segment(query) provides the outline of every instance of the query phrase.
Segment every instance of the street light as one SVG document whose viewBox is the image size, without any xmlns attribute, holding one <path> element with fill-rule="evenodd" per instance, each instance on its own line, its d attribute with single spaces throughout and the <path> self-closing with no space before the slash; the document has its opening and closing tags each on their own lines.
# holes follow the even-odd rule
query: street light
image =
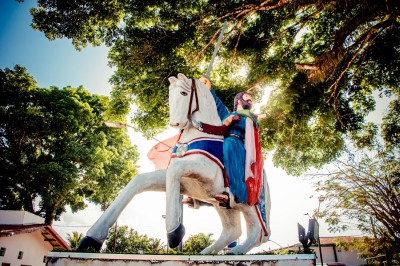
<svg viewBox="0 0 400 266">
<path fill-rule="evenodd" d="M 319 249 L 320 257 L 321 266 L 323 266 L 323 259 L 321 245 L 320 241 L 319 228 L 319 224 L 318 227 L 318 245 Z M 317 214 L 317 218 L 319 218 L 320 214 L 320 205 L 325 199 L 326 198 L 322 195 L 321 194 L 318 198 L 319 203 L 318 208 Z"/>
<path fill-rule="evenodd" d="M 325 199 L 325 197 L 321 195 L 318 199 L 319 203 L 318 208 L 316 215 L 316 216 L 311 217 L 308 212 L 303 215 L 307 215 L 310 218 L 309 221 L 308 231 L 306 235 L 305 228 L 299 224 L 298 225 L 298 230 L 299 240 L 302 244 L 304 248 L 305 253 L 310 251 L 309 248 L 311 244 L 316 244 L 317 240 L 318 242 L 319 254 L 320 258 L 321 266 L 323 266 L 323 259 L 320 239 L 319 228 L 318 218 L 320 215 L 320 205 Z"/>
</svg>

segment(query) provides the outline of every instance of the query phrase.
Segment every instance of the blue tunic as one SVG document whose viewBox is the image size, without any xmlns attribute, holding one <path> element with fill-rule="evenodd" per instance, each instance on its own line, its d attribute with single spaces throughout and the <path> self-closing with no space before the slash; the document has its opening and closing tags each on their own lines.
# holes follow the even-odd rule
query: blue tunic
<svg viewBox="0 0 400 266">
<path fill-rule="evenodd" d="M 246 123 L 246 116 L 240 116 L 240 121 L 232 123 L 229 127 L 228 134 L 224 139 L 223 150 L 223 162 L 229 178 L 230 186 L 230 190 L 234 196 L 237 203 L 247 203 L 248 195 L 245 180 L 245 171 L 246 151 L 244 146 L 244 142 Z M 238 114 L 235 112 L 231 113 L 218 97 L 213 89 L 211 92 L 216 103 L 218 114 L 221 120 L 224 121 L 228 116 Z M 233 135 L 239 136 L 237 137 L 231 135 Z"/>
</svg>

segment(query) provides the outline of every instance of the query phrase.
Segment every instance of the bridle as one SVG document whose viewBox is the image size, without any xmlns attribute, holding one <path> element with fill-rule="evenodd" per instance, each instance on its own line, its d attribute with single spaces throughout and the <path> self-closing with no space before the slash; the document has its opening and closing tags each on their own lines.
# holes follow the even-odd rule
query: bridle
<svg viewBox="0 0 400 266">
<path fill-rule="evenodd" d="M 208 143 L 212 142 L 221 144 L 223 142 L 223 138 L 219 137 L 199 137 L 187 143 L 179 143 L 180 137 L 179 137 L 172 154 L 170 158 L 182 157 L 194 154 L 200 154 L 207 157 L 214 162 L 221 168 L 224 179 L 224 186 L 229 188 L 229 181 L 226 170 L 223 165 L 222 159 L 215 155 L 215 150 L 210 150 L 210 144 L 203 146 L 199 143 Z M 208 134 L 219 135 L 224 135 L 227 133 L 228 127 L 223 125 L 221 126 L 216 126 L 205 123 L 199 122 L 192 119 L 194 113 L 199 110 L 199 104 L 197 88 L 195 83 L 195 79 L 192 79 L 191 91 L 188 110 L 187 117 L 190 124 L 198 130 Z M 192 108 L 193 98 L 196 102 L 196 107 L 192 112 Z M 201 145 L 192 149 L 191 145 Z"/>
<path fill-rule="evenodd" d="M 191 93 L 190 96 L 188 111 L 187 116 L 188 121 L 192 123 L 192 118 L 194 112 L 199 111 L 199 103 L 197 89 L 195 82 L 195 79 L 192 79 Z M 192 106 L 193 98 L 195 97 L 196 104 L 196 108 L 192 111 Z"/>
<path fill-rule="evenodd" d="M 197 111 L 199 111 L 199 102 L 197 89 L 195 81 L 195 79 L 192 79 L 191 91 L 188 109 L 187 116 L 187 118 L 190 124 L 200 131 L 210 134 L 217 135 L 223 135 L 227 134 L 228 128 L 228 127 L 224 125 L 218 126 L 211 125 L 200 121 L 193 120 L 193 114 Z M 193 100 L 195 100 L 196 106 L 196 107 L 193 111 L 192 108 Z"/>
</svg>

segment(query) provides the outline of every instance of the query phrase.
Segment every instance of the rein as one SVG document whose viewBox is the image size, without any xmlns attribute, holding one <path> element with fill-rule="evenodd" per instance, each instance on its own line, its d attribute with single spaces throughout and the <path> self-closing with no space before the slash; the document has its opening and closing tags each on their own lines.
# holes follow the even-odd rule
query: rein
<svg viewBox="0 0 400 266">
<path fill-rule="evenodd" d="M 195 79 L 192 79 L 192 82 L 191 91 L 188 110 L 187 117 L 188 121 L 196 128 L 200 131 L 210 134 L 217 135 L 226 135 L 228 131 L 228 127 L 224 125 L 218 126 L 216 126 L 192 120 L 193 113 L 200 110 L 199 109 L 199 103 L 197 89 L 195 82 Z M 196 103 L 196 107 L 192 112 L 192 106 L 193 98 L 195 98 Z"/>
<path fill-rule="evenodd" d="M 190 122 L 192 122 L 192 116 L 194 112 L 199 111 L 199 104 L 197 90 L 195 83 L 195 79 L 192 79 L 191 93 L 190 98 L 188 112 L 187 117 Z M 192 112 L 191 108 L 192 109 L 193 96 L 195 96 L 196 103 L 196 107 Z"/>
<path fill-rule="evenodd" d="M 214 137 L 200 137 L 191 140 L 185 143 L 182 143 L 178 140 L 172 152 L 170 159 L 177 158 L 181 158 L 186 156 L 195 155 L 202 155 L 206 157 L 215 163 L 219 166 L 222 172 L 224 180 L 224 186 L 229 188 L 229 179 L 225 168 L 223 164 L 223 139 L 218 138 Z"/>
</svg>

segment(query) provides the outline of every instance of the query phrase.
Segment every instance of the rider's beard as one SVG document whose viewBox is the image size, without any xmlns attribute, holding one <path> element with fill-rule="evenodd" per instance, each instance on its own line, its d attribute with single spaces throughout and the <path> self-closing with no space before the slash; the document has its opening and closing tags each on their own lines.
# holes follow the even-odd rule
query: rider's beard
<svg viewBox="0 0 400 266">
<path fill-rule="evenodd" d="M 243 109 L 246 110 L 250 110 L 252 107 L 252 103 L 250 103 L 242 99 L 241 100 L 241 104 Z"/>
</svg>

